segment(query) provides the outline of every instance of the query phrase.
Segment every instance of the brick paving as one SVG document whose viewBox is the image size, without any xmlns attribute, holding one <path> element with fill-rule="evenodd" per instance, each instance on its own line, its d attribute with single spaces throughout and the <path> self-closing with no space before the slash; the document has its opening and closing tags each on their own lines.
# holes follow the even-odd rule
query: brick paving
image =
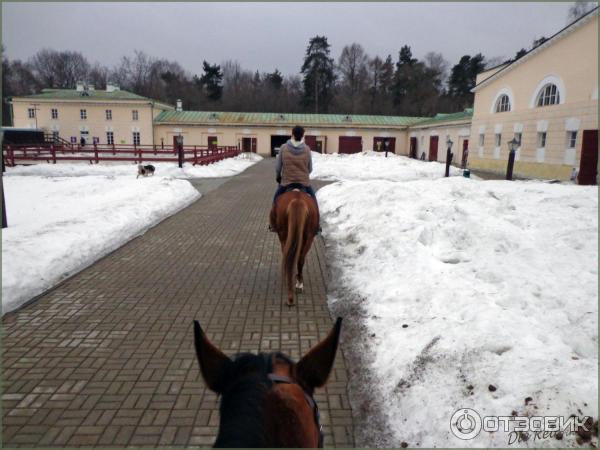
<svg viewBox="0 0 600 450">
<path fill-rule="evenodd" d="M 326 303 L 325 253 L 321 239 L 316 240 L 305 267 L 305 292 L 294 309 L 285 308 L 280 276 L 280 249 L 275 235 L 266 231 L 268 210 L 274 189 L 273 160 L 265 160 L 208 192 L 194 204 L 135 239 L 20 310 L 3 318 L 2 443 L 4 447 L 149 446 L 212 446 L 218 426 L 217 396 L 203 387 L 193 348 L 192 318 L 199 319 L 211 339 L 227 353 L 282 350 L 296 360 L 329 332 L 332 322 Z M 314 395 L 321 410 L 326 447 L 353 447 L 353 422 L 347 394 L 347 370 L 340 350 L 328 385 Z"/>
</svg>

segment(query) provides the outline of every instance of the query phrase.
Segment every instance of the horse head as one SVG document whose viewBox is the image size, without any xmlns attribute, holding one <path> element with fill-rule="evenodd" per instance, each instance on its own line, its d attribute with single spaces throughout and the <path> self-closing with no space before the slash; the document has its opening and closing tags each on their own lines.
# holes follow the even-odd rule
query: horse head
<svg viewBox="0 0 600 450">
<path fill-rule="evenodd" d="M 220 424 L 214 447 L 238 448 L 243 447 L 304 447 L 312 448 L 324 446 L 318 407 L 313 397 L 314 389 L 325 384 L 333 366 L 339 339 L 342 318 L 338 318 L 333 328 L 325 339 L 312 348 L 296 363 L 282 353 L 238 354 L 231 359 L 210 342 L 198 322 L 194 321 L 195 348 L 203 378 L 208 388 L 220 396 Z"/>
</svg>

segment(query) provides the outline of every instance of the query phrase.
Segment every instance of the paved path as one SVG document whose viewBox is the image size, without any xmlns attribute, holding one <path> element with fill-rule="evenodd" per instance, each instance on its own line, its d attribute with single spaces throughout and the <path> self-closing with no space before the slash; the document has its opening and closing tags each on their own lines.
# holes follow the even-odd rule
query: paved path
<svg viewBox="0 0 600 450">
<path fill-rule="evenodd" d="M 208 184 L 207 192 L 200 200 L 52 290 L 27 307 L 3 318 L 3 447 L 30 446 L 211 446 L 218 427 L 217 397 L 203 387 L 193 348 L 192 318 L 199 319 L 209 335 L 226 353 L 281 350 L 296 359 L 329 332 L 332 322 L 326 304 L 324 249 L 319 239 L 311 251 L 305 270 L 305 294 L 299 298 L 299 306 L 290 310 L 285 306 L 279 268 L 280 249 L 275 235 L 266 231 L 267 217 L 273 190 L 273 160 L 266 160 L 221 184 Z M 353 425 L 346 390 L 347 371 L 340 351 L 329 384 L 315 395 L 322 412 L 326 446 L 349 447 L 353 445 Z"/>
</svg>

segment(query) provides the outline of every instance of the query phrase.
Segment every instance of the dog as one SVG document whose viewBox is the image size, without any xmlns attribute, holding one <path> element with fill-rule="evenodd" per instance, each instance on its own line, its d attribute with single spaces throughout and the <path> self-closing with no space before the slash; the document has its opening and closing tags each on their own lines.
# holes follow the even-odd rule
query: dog
<svg viewBox="0 0 600 450">
<path fill-rule="evenodd" d="M 144 166 L 140 164 L 139 166 L 138 164 L 138 173 L 136 177 L 136 179 L 140 177 L 138 176 L 142 176 L 146 177 L 151 175 L 153 176 L 155 172 L 155 167 L 152 165 L 144 165 Z"/>
</svg>

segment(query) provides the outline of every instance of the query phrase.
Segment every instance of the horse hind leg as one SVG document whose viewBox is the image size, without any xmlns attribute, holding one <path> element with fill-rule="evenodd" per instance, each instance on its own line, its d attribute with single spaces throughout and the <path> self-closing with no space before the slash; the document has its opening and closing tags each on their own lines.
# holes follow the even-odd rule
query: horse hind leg
<svg viewBox="0 0 600 450">
<path fill-rule="evenodd" d="M 303 272 L 304 259 L 302 254 L 298 262 L 297 269 L 298 272 L 296 276 L 296 281 L 295 286 L 296 292 L 301 293 L 303 292 L 304 285 L 303 282 L 303 277 L 302 270 Z"/>
</svg>

